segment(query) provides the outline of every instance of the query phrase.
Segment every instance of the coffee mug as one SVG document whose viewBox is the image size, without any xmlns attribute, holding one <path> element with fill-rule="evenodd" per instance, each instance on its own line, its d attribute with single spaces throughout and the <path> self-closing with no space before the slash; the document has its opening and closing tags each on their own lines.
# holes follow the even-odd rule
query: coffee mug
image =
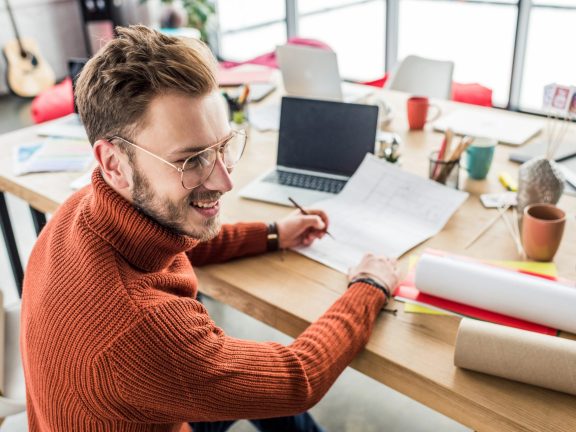
<svg viewBox="0 0 576 432">
<path fill-rule="evenodd" d="M 486 178 L 492 163 L 494 153 L 497 142 L 495 139 L 485 138 L 475 138 L 471 145 L 466 149 L 466 169 L 470 178 L 477 180 L 482 180 Z"/>
<path fill-rule="evenodd" d="M 428 98 L 415 96 L 416 97 L 410 97 L 407 101 L 407 112 L 409 127 L 413 130 L 421 130 L 426 123 L 436 120 L 440 116 L 441 112 L 440 108 L 436 105 L 430 104 Z M 436 111 L 432 117 L 428 118 L 429 107 L 435 109 Z"/>
<path fill-rule="evenodd" d="M 537 261 L 545 261 L 547 262 L 552 260 L 561 242 L 566 220 L 566 216 L 564 211 L 552 204 L 542 203 L 538 203 L 527 206 L 524 210 L 522 225 L 522 240 L 525 252 L 528 257 Z"/>
</svg>

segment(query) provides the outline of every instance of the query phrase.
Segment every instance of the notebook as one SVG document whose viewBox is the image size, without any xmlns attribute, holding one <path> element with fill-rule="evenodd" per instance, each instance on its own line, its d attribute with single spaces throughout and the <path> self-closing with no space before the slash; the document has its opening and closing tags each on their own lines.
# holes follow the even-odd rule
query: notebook
<svg viewBox="0 0 576 432">
<path fill-rule="evenodd" d="M 276 52 L 278 64 L 281 71 L 285 90 L 288 95 L 310 98 L 333 100 L 338 101 L 355 102 L 375 92 L 373 87 L 342 82 L 339 71 L 336 53 L 328 50 L 291 44 L 277 47 Z"/>
<path fill-rule="evenodd" d="M 240 191 L 241 197 L 291 206 L 288 197 L 295 199 L 300 205 L 307 206 L 313 203 L 333 196 L 340 191 L 361 163 L 367 153 L 374 153 L 378 114 L 377 106 L 288 97 L 282 97 L 281 114 L 276 168 L 258 178 Z"/>
<path fill-rule="evenodd" d="M 504 144 L 519 146 L 524 143 L 537 134 L 543 129 L 544 122 L 536 119 L 514 115 L 504 112 L 477 110 L 461 110 L 453 112 L 441 117 L 434 125 L 435 130 L 444 132 L 448 128 L 452 129 L 457 135 L 467 135 L 477 137 L 493 138 Z"/>
</svg>

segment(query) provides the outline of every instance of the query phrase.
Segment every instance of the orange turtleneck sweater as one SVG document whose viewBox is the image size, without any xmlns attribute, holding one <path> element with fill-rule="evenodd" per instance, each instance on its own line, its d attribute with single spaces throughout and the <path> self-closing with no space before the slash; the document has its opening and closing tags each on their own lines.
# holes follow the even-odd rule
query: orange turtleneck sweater
<svg viewBox="0 0 576 432">
<path fill-rule="evenodd" d="M 191 238 L 177 235 L 144 216 L 106 184 L 97 169 L 90 186 L 78 192 L 62 205 L 43 230 L 29 259 L 23 289 L 21 340 L 27 391 L 27 406 L 30 431 L 186 431 L 186 422 L 286 416 L 304 411 L 321 399 L 337 377 L 365 344 L 384 300 L 382 292 L 366 284 L 356 283 L 289 346 L 240 340 L 229 337 L 211 320 L 202 304 L 196 300 L 197 282 L 192 266 L 223 261 L 264 252 L 266 248 L 266 226 L 262 223 L 225 225 L 216 239 L 199 244 Z"/>
</svg>

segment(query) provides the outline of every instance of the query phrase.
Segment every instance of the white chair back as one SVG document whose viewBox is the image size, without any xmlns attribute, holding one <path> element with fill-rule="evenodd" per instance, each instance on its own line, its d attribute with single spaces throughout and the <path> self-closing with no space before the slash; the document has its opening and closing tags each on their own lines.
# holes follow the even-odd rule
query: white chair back
<svg viewBox="0 0 576 432">
<path fill-rule="evenodd" d="M 413 55 L 409 55 L 398 66 L 387 81 L 385 87 L 391 90 L 396 90 L 410 93 L 416 96 L 425 96 L 440 99 L 450 99 L 452 90 L 452 80 L 454 65 L 453 61 L 443 61 L 430 59 Z"/>
</svg>

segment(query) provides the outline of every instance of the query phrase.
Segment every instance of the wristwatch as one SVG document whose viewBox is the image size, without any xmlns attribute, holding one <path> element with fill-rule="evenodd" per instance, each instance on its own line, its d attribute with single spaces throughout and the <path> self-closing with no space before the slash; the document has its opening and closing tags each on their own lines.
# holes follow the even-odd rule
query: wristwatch
<svg viewBox="0 0 576 432">
<path fill-rule="evenodd" d="M 279 237 L 277 224 L 278 223 L 274 222 L 268 225 L 267 230 L 267 251 L 277 251 L 279 248 Z"/>
<path fill-rule="evenodd" d="M 358 277 L 353 279 L 349 282 L 348 287 L 349 287 L 353 284 L 359 282 L 368 284 L 373 286 L 376 288 L 380 289 L 385 294 L 387 302 L 391 299 L 391 295 L 390 291 L 388 287 L 373 279 L 368 277 Z"/>
</svg>

